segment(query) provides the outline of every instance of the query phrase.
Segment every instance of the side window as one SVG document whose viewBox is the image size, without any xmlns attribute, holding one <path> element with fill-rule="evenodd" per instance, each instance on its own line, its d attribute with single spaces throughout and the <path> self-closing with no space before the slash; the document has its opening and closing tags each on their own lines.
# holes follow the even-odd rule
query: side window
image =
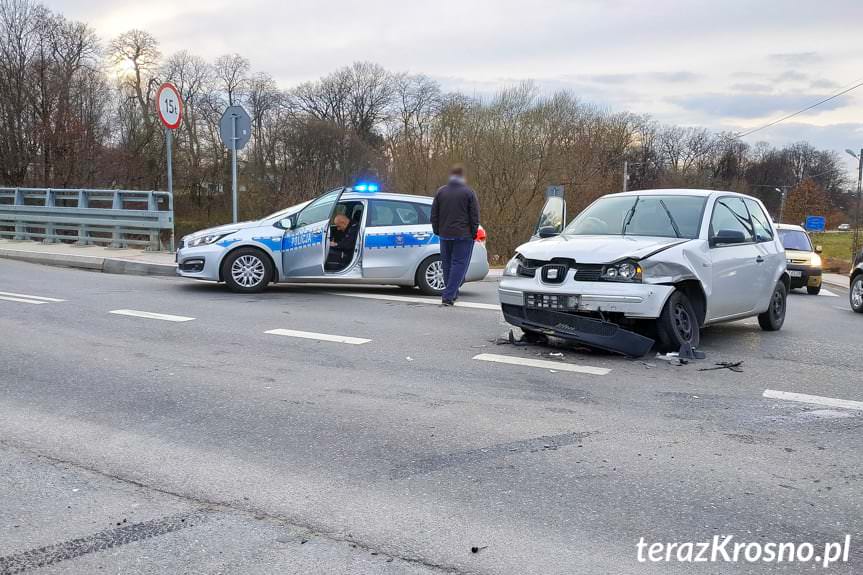
<svg viewBox="0 0 863 575">
<path fill-rule="evenodd" d="M 372 200 L 369 218 L 367 226 L 372 227 L 414 225 L 425 225 L 430 223 L 430 206 L 411 202 L 384 200 Z"/>
<path fill-rule="evenodd" d="M 745 202 L 749 212 L 753 226 L 756 241 L 763 242 L 772 241 L 774 237 L 769 219 L 759 204 L 755 200 L 746 199 Z"/>
<path fill-rule="evenodd" d="M 326 194 L 315 200 L 303 209 L 298 216 L 296 227 L 302 227 L 314 223 L 329 219 L 335 202 L 338 198 L 341 192 L 338 190 Z"/>
<path fill-rule="evenodd" d="M 754 237 L 752 224 L 749 218 L 748 211 L 742 199 L 734 197 L 727 197 L 718 199 L 715 205 L 711 219 L 710 230 L 710 237 L 712 238 L 719 234 L 720 230 L 725 230 L 743 233 L 746 242 L 754 242 Z"/>
</svg>

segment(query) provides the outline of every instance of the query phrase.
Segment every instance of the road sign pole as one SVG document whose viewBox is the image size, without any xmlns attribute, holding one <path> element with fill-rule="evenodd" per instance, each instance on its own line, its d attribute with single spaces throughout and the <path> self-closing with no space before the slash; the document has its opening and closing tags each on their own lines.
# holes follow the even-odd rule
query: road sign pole
<svg viewBox="0 0 863 575">
<path fill-rule="evenodd" d="M 165 127 L 166 139 L 167 167 L 167 188 L 169 193 L 173 195 L 173 184 L 172 161 L 172 130 Z"/>
<path fill-rule="evenodd" d="M 232 207 L 233 223 L 238 223 L 238 195 L 237 172 L 237 119 L 235 115 L 232 118 L 232 199 Z"/>
</svg>

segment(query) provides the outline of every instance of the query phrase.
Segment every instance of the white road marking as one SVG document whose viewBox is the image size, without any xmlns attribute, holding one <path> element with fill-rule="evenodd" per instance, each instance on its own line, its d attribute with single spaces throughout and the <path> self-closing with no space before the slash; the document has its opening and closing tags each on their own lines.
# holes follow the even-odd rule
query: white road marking
<svg viewBox="0 0 863 575">
<path fill-rule="evenodd" d="M 9 298 L 21 298 L 29 300 L 36 300 L 40 303 L 53 302 L 62 302 L 67 301 L 62 299 L 39 296 L 9 292 L 4 292 L 0 291 L 0 296 L 4 296 L 4 299 Z M 9 301 L 21 301 L 17 299 L 13 299 Z M 37 303 L 32 301 L 31 301 L 27 303 Z"/>
<path fill-rule="evenodd" d="M 605 368 L 572 364 L 561 362 L 509 356 L 484 353 L 473 357 L 474 360 L 493 362 L 506 364 L 527 366 L 547 369 L 557 371 L 565 371 L 595 375 L 606 375 L 611 372 L 611 369 Z"/>
<path fill-rule="evenodd" d="M 863 411 L 863 402 L 833 398 L 805 394 L 772 390 L 768 389 L 763 392 L 763 397 L 818 405 Z"/>
<path fill-rule="evenodd" d="M 174 322 L 185 322 L 194 320 L 196 318 L 190 317 L 157 313 L 126 309 L 111 310 L 109 313 L 113 314 L 152 319 Z"/>
<path fill-rule="evenodd" d="M 409 296 L 403 296 L 380 294 L 354 293 L 348 292 L 329 292 L 335 295 L 368 299 L 381 300 L 385 300 L 406 303 L 416 303 L 434 305 L 440 305 L 442 300 L 434 298 Z M 457 301 L 454 305 L 457 307 L 500 311 L 500 306 L 496 304 L 491 304 L 472 302 L 461 302 Z"/>
<path fill-rule="evenodd" d="M 819 293 L 819 295 L 821 295 L 831 297 L 839 297 L 839 295 L 833 292 L 822 287 Z"/>
<path fill-rule="evenodd" d="M 264 332 L 269 334 L 322 341 L 359 345 L 371 342 L 372 340 L 363 338 L 319 333 L 284 329 L 274 329 Z"/>
<path fill-rule="evenodd" d="M 0 296 L 0 300 L 7 301 L 22 303 L 35 304 L 45 304 L 50 302 L 27 299 L 5 296 Z"/>
</svg>

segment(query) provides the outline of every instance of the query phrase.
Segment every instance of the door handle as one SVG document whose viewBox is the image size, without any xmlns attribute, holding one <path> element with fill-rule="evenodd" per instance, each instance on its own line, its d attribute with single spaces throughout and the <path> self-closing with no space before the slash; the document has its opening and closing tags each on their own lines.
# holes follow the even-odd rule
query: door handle
<svg viewBox="0 0 863 575">
<path fill-rule="evenodd" d="M 764 262 L 764 258 L 760 255 L 758 257 L 757 255 L 756 261 L 757 263 L 761 263 Z"/>
</svg>

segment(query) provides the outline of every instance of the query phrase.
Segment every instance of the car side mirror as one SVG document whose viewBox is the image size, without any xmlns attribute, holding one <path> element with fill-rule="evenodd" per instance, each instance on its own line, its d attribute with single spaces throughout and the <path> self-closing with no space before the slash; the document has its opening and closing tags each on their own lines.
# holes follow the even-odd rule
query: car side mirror
<svg viewBox="0 0 863 575">
<path fill-rule="evenodd" d="M 713 245 L 731 245 L 745 243 L 746 241 L 746 237 L 743 231 L 727 229 L 720 229 L 717 233 L 713 240 Z"/>
<path fill-rule="evenodd" d="M 291 230 L 293 227 L 293 220 L 290 216 L 282 219 L 277 222 L 277 226 L 285 230 Z"/>
<path fill-rule="evenodd" d="M 551 226 L 544 226 L 539 229 L 537 235 L 541 238 L 548 238 L 553 237 L 559 235 L 558 231 L 555 227 Z"/>
<path fill-rule="evenodd" d="M 820 245 L 816 245 L 815 248 L 815 253 L 820 254 L 823 252 L 823 247 Z"/>
</svg>

